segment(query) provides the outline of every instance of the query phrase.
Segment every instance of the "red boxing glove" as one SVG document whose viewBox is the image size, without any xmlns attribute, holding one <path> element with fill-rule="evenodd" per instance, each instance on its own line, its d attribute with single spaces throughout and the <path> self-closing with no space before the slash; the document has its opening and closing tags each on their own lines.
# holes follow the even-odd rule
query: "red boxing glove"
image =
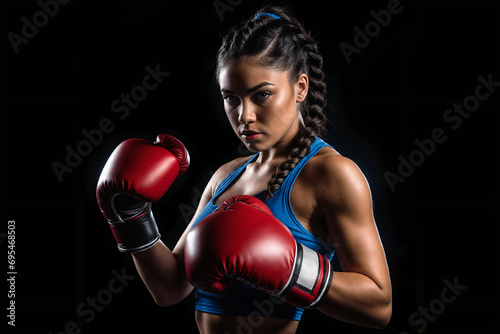
<svg viewBox="0 0 500 334">
<path fill-rule="evenodd" d="M 254 197 L 241 195 L 231 198 L 192 228 L 187 237 L 185 248 L 185 265 L 187 277 L 193 286 L 204 291 L 215 293 L 227 290 L 232 278 L 242 281 L 271 295 L 276 296 L 297 307 L 304 308 L 313 307 L 327 294 L 331 284 L 333 273 L 330 263 L 327 257 L 312 250 L 297 242 L 287 227 L 274 217 L 268 207 L 261 201 Z"/>
<path fill-rule="evenodd" d="M 173 136 L 160 134 L 154 143 L 141 139 L 136 138 L 125 140 L 112 153 L 103 169 L 98 182 L 96 192 L 97 201 L 103 215 L 108 221 L 120 251 L 130 253 L 146 250 L 151 247 L 159 241 L 160 235 L 153 215 L 151 211 L 151 203 L 160 199 L 169 188 L 177 176 L 181 175 L 189 166 L 189 155 L 183 144 Z"/>
</svg>

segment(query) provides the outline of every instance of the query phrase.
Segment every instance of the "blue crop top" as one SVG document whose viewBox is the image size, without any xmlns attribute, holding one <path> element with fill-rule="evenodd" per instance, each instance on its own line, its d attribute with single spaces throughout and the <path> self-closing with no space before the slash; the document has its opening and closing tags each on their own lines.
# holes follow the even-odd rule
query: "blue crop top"
<svg viewBox="0 0 500 334">
<path fill-rule="evenodd" d="M 304 309 L 294 307 L 247 285 L 239 281 L 235 287 L 222 294 L 212 294 L 196 289 L 196 311 L 222 315 L 243 316 L 256 316 L 300 320 Z M 299 221 L 295 215 L 291 206 L 290 197 L 291 190 L 295 181 L 305 164 L 324 146 L 332 147 L 318 137 L 315 142 L 311 145 L 309 154 L 303 158 L 285 179 L 281 187 L 265 202 L 275 217 L 288 227 L 295 239 L 302 244 L 326 256 L 331 261 L 335 252 L 328 244 L 312 235 Z M 195 221 L 193 226 L 216 209 L 219 205 L 214 205 L 213 201 L 226 190 L 245 169 L 248 164 L 254 161 L 258 157 L 258 153 L 235 170 L 222 181 L 216 190 L 213 197 L 201 212 Z M 254 196 L 260 198 L 263 193 Z"/>
</svg>

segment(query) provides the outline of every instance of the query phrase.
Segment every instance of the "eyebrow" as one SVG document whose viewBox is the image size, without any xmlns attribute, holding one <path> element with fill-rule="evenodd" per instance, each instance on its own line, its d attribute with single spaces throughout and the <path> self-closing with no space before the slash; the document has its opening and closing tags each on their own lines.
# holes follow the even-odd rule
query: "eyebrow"
<svg viewBox="0 0 500 334">
<path fill-rule="evenodd" d="M 275 86 L 274 84 L 267 82 L 263 82 L 251 88 L 246 91 L 248 94 L 252 93 L 261 88 L 265 86 L 271 85 L 269 86 Z M 221 92 L 232 94 L 233 94 L 236 92 L 223 88 L 222 87 Z"/>
</svg>

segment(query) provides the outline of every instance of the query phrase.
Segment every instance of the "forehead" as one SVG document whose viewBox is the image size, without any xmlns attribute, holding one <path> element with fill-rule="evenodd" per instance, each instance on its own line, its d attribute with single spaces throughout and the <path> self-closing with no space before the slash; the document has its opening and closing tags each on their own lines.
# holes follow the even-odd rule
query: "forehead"
<svg viewBox="0 0 500 334">
<path fill-rule="evenodd" d="M 245 90 L 255 86 L 263 82 L 270 82 L 277 86 L 283 84 L 288 84 L 288 75 L 287 71 L 281 71 L 260 65 L 254 61 L 243 58 L 229 62 L 226 66 L 222 67 L 219 73 L 219 84 L 222 89 L 238 90 L 239 89 Z"/>
</svg>

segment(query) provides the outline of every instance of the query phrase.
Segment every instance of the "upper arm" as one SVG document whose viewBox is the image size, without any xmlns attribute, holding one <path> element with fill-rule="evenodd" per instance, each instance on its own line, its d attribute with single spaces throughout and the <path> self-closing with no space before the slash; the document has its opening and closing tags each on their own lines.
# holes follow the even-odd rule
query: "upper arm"
<svg viewBox="0 0 500 334">
<path fill-rule="evenodd" d="M 223 180 L 234 170 L 237 165 L 241 163 L 240 158 L 228 163 L 220 167 L 212 176 L 202 194 L 196 210 L 190 222 L 181 236 L 178 241 L 172 252 L 176 257 L 179 270 L 186 283 L 188 278 L 185 277 L 184 260 L 184 251 L 187 235 L 203 209 L 209 202 L 213 196 L 215 191 L 222 180 Z"/>
<path fill-rule="evenodd" d="M 201 197 L 196 210 L 190 222 L 181 236 L 178 241 L 174 248 L 173 252 L 177 257 L 183 261 L 184 255 L 184 250 L 185 240 L 188 234 L 191 229 L 193 224 L 196 220 L 200 213 L 210 200 L 212 196 L 213 190 L 212 192 L 213 185 L 215 182 L 213 176 L 207 185 L 204 190 Z"/>
<path fill-rule="evenodd" d="M 336 246 L 336 253 L 343 270 L 362 274 L 373 280 L 382 290 L 386 289 L 390 290 L 390 280 L 384 251 L 374 219 L 372 205 L 372 199 L 368 183 L 360 169 L 351 160 L 338 155 L 328 157 L 324 173 L 325 177 L 319 188 L 319 206 L 326 220 L 327 229 L 332 241 Z"/>
</svg>

